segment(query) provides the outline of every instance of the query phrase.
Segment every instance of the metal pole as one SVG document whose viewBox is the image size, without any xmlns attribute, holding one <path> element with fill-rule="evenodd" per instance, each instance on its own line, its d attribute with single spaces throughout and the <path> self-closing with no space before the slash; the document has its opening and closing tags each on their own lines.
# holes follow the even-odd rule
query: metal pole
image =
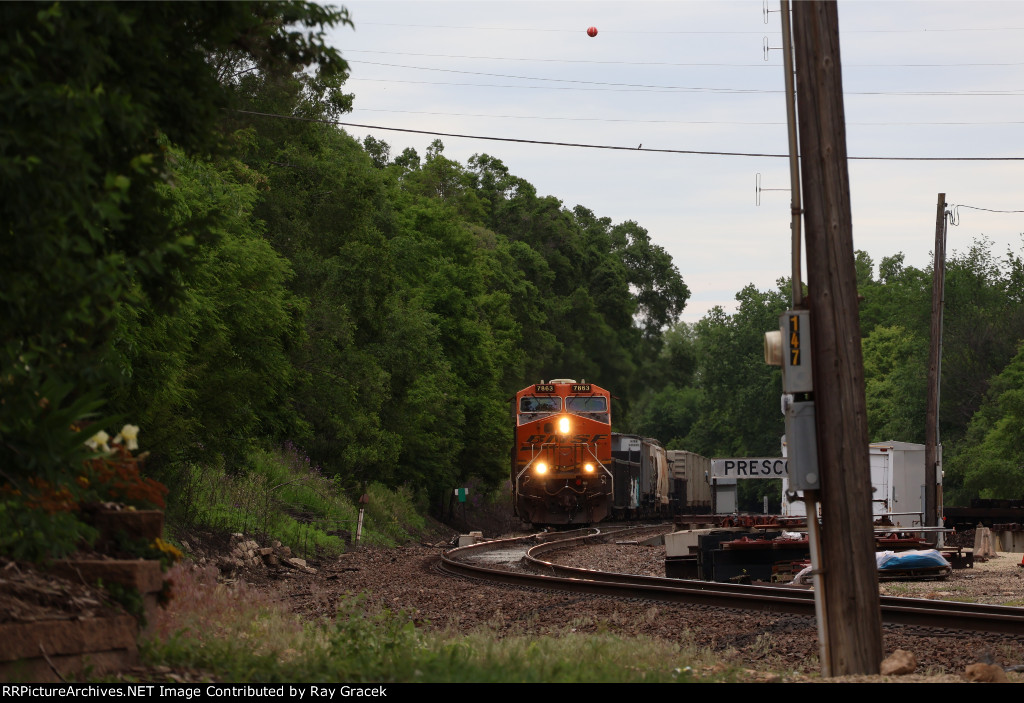
<svg viewBox="0 0 1024 703">
<path fill-rule="evenodd" d="M 821 672 L 824 677 L 832 677 L 831 657 L 829 648 L 828 619 L 824 603 L 825 594 L 822 564 L 822 556 L 820 527 L 817 516 L 818 496 L 818 491 L 804 491 L 804 500 L 807 517 L 809 548 L 811 559 L 815 609 L 819 647 L 819 657 L 821 665 Z"/>
<path fill-rule="evenodd" d="M 789 0 L 781 0 L 781 15 L 787 118 L 789 142 L 791 189 L 792 281 L 792 298 L 794 310 L 803 304 L 801 276 L 801 222 L 802 208 L 799 166 L 799 146 L 796 119 L 796 104 Z M 804 491 L 804 500 L 807 517 L 808 535 L 820 660 L 822 673 L 826 678 L 831 676 L 831 657 L 829 653 L 828 619 L 824 601 L 825 595 L 822 561 L 820 527 L 817 517 L 818 491 Z"/>
<path fill-rule="evenodd" d="M 791 276 L 793 308 L 800 308 L 802 303 L 801 260 L 801 216 L 802 212 L 800 179 L 799 174 L 799 150 L 796 119 L 794 76 L 789 4 L 789 0 L 781 0 L 781 13 L 787 120 L 789 141 L 789 155 L 791 190 Z"/>
</svg>

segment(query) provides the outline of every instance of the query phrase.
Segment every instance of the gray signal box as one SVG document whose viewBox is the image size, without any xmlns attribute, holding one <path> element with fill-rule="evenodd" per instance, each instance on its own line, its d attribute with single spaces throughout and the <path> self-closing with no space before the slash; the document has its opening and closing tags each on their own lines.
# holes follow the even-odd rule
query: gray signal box
<svg viewBox="0 0 1024 703">
<path fill-rule="evenodd" d="M 788 463 L 789 485 L 792 490 L 820 490 L 820 478 L 817 465 L 816 430 L 813 391 L 812 358 L 810 344 L 809 310 L 789 310 L 779 317 L 779 330 L 765 333 L 765 359 L 767 363 L 781 366 L 783 373 L 783 411 L 785 415 L 786 431 L 789 442 Z"/>
</svg>

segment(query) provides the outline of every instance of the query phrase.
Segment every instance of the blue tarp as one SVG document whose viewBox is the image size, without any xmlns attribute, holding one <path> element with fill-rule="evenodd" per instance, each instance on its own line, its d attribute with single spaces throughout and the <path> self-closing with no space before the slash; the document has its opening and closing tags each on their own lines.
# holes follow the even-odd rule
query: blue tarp
<svg viewBox="0 0 1024 703">
<path fill-rule="evenodd" d="M 911 550 L 899 552 L 885 551 L 876 553 L 876 561 L 879 570 L 901 570 L 942 567 L 950 568 L 950 564 L 946 561 L 938 550 Z"/>
</svg>

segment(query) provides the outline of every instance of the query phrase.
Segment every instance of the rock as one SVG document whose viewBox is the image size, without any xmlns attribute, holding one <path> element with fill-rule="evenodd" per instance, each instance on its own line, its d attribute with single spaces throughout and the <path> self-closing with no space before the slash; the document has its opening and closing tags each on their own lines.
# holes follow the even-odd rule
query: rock
<svg viewBox="0 0 1024 703">
<path fill-rule="evenodd" d="M 917 663 L 915 655 L 911 652 L 901 649 L 897 649 L 881 663 L 880 672 L 883 675 L 904 675 L 912 673 L 917 669 Z"/>
<path fill-rule="evenodd" d="M 982 558 L 996 557 L 998 555 L 995 549 L 994 541 L 990 528 L 984 527 L 978 527 L 975 532 L 975 538 L 973 552 L 975 559 Z"/>
<path fill-rule="evenodd" d="M 963 677 L 970 682 L 989 683 L 1006 683 L 1008 680 L 1004 671 L 1000 666 L 992 664 L 978 663 L 967 666 Z"/>
</svg>

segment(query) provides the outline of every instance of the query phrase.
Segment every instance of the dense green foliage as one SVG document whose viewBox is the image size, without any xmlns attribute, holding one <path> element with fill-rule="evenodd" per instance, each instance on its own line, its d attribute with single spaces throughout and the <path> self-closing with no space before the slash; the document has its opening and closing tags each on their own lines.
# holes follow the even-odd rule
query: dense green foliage
<svg viewBox="0 0 1024 703">
<path fill-rule="evenodd" d="M 89 453 L 81 440 L 93 433 L 84 423 L 103 408 L 103 399 L 133 381 L 118 347 L 126 340 L 122 319 L 175 316 L 201 261 L 217 246 L 220 212 L 176 200 L 173 193 L 183 165 L 168 144 L 202 158 L 221 151 L 223 111 L 234 99 L 209 57 L 218 53 L 235 53 L 263 71 L 290 70 L 316 63 L 323 74 L 335 75 L 345 67 L 338 51 L 322 44 L 324 26 L 346 21 L 346 14 L 309 3 L 238 2 L 225 4 L 121 3 L 6 3 L 0 6 L 0 182 L 0 332 L 0 469 L 7 494 L 26 497 L 26 505 L 55 491 L 77 493 L 79 484 L 69 479 Z M 58 521 L 32 518 L 27 523 L 5 496 L 0 518 L 4 532 L 16 523 L 44 525 Z M 181 383 L 177 388 L 129 388 L 121 393 L 181 396 L 189 389 Z M 105 410 L 135 416 L 142 410 L 133 404 L 107 405 Z M 171 348 L 161 364 L 186 368 Z M 46 545 L 56 536 L 36 531 L 39 544 Z"/>
<path fill-rule="evenodd" d="M 988 498 L 1018 497 L 1024 495 L 1024 342 L 1018 348 L 1018 353 L 991 382 L 986 398 L 970 423 L 963 445 L 950 462 L 950 472 L 961 495 Z"/>
<path fill-rule="evenodd" d="M 962 504 L 974 497 L 1024 498 L 1024 457 L 1018 436 L 1008 432 L 1014 421 L 1013 391 L 1020 388 L 1020 377 L 1014 373 L 1015 355 L 1024 336 L 1024 271 L 1020 257 L 1011 251 L 997 259 L 985 238 L 979 238 L 966 250 L 951 254 L 947 259 L 944 301 L 939 428 L 945 461 L 945 503 Z M 932 280 L 931 271 L 904 266 L 902 254 L 881 260 L 878 280 L 869 275 L 860 281 L 862 327 L 870 439 L 924 442 Z"/>
</svg>

